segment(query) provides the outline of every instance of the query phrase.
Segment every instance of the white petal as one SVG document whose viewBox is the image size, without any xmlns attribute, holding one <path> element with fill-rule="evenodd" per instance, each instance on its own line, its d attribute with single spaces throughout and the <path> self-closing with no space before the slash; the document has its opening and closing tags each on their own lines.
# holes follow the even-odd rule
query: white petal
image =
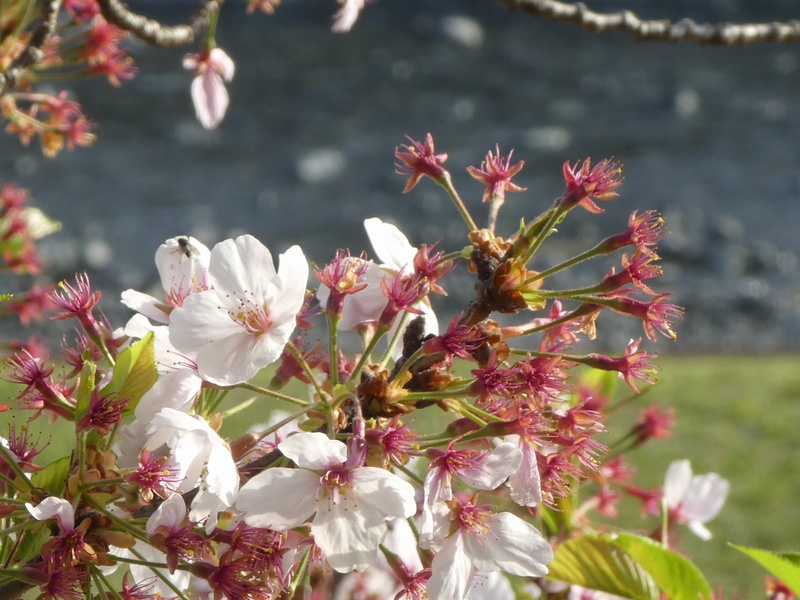
<svg viewBox="0 0 800 600">
<path fill-rule="evenodd" d="M 227 81 L 229 81 L 233 78 L 235 71 L 235 66 L 233 61 L 221 48 L 213 48 L 209 53 L 208 63 L 221 74 L 220 75 Z"/>
<path fill-rule="evenodd" d="M 523 443 L 522 450 L 523 461 L 517 471 L 509 477 L 508 484 L 511 490 L 511 497 L 513 501 L 522 506 L 535 506 L 542 501 L 542 496 L 539 472 L 535 449 L 529 443 Z"/>
<path fill-rule="evenodd" d="M 213 278 L 215 286 L 229 292 L 252 294 L 257 298 L 264 298 L 266 287 L 277 275 L 271 253 L 261 242 L 251 235 L 243 235 L 233 239 L 227 239 L 215 245 L 211 252 L 209 271 Z"/>
<path fill-rule="evenodd" d="M 342 8 L 338 11 L 334 17 L 334 23 L 332 27 L 332 31 L 338 33 L 343 33 L 349 31 L 353 26 L 365 4 L 365 0 L 344 0 Z"/>
<path fill-rule="evenodd" d="M 204 478 L 205 485 L 209 492 L 219 496 L 229 507 L 233 505 L 239 486 L 239 473 L 229 448 L 222 438 L 213 440 L 211 450 L 208 456 L 206 468 L 207 472 Z"/>
<path fill-rule="evenodd" d="M 201 75 L 195 77 L 191 85 L 191 94 L 197 118 L 205 129 L 214 129 L 223 119 L 229 104 L 229 97 L 222 78 L 216 71 L 210 69 Z"/>
<path fill-rule="evenodd" d="M 364 225 L 375 253 L 385 266 L 398 271 L 412 264 L 417 251 L 409 242 L 405 235 L 395 226 L 384 222 L 377 218 L 372 218 L 364 220 Z"/>
<path fill-rule="evenodd" d="M 481 458 L 475 468 L 464 469 L 459 471 L 459 475 L 471 486 L 477 489 L 492 490 L 499 486 L 512 474 L 518 470 L 522 460 L 522 452 L 512 444 L 505 442 L 500 444 Z"/>
<path fill-rule="evenodd" d="M 160 377 L 149 391 L 144 394 L 135 408 L 134 413 L 136 419 L 149 424 L 150 420 L 163 408 L 170 408 L 187 413 L 193 404 L 202 386 L 202 381 L 194 371 L 183 369 L 184 370 L 173 371 Z"/>
<path fill-rule="evenodd" d="M 345 300 L 342 318 L 339 324 L 339 329 L 352 330 L 364 323 L 373 322 L 377 320 L 389 301 L 381 289 L 381 282 L 384 278 L 393 276 L 370 260 L 367 264 L 367 269 L 362 279 L 362 283 L 366 283 L 366 287 L 355 293 L 347 295 Z"/>
<path fill-rule="evenodd" d="M 411 484 L 397 476 L 381 468 L 369 467 L 363 467 L 352 470 L 349 476 L 360 504 L 368 503 L 385 516 L 401 518 L 406 518 L 412 516 L 416 513 L 415 489 Z"/>
<path fill-rule="evenodd" d="M 427 549 L 431 548 L 436 549 L 448 534 L 450 511 L 445 502 L 452 500 L 452 491 L 450 475 L 437 468 L 429 469 L 423 485 L 424 498 L 422 518 L 420 528 L 420 547 Z"/>
<path fill-rule="evenodd" d="M 326 470 L 332 467 L 341 465 L 347 458 L 347 448 L 345 444 L 337 440 L 332 440 L 322 433 L 318 432 L 302 432 L 289 437 L 278 445 L 278 449 L 300 467 L 315 470 Z"/>
<path fill-rule="evenodd" d="M 196 358 L 199 375 L 207 381 L 224 386 L 232 386 L 250 380 L 259 371 L 279 358 L 282 348 L 276 352 L 272 345 L 264 346 L 265 340 L 246 332 L 242 327 L 236 332 L 216 340 L 200 349 Z"/>
<path fill-rule="evenodd" d="M 409 570 L 411 573 L 415 573 L 423 569 L 423 565 L 419 555 L 418 541 L 409 524 L 407 519 L 394 519 L 387 524 L 387 534 L 382 543 L 387 549 L 398 557 Z"/>
<path fill-rule="evenodd" d="M 729 491 L 729 482 L 715 473 L 710 473 L 693 477 L 681 505 L 681 512 L 688 520 L 705 523 L 713 519 L 720 511 L 725 501 Z"/>
<path fill-rule="evenodd" d="M 701 522 L 695 521 L 688 522 L 688 526 L 692 532 L 703 540 L 706 541 L 710 540 L 713 537 L 711 533 Z"/>
<path fill-rule="evenodd" d="M 159 323 L 169 323 L 169 316 L 161 307 L 166 303 L 157 301 L 153 296 L 131 289 L 129 289 L 121 293 L 121 300 L 124 305 Z M 129 331 L 127 325 L 125 330 L 127 335 L 133 335 L 133 329 Z"/>
<path fill-rule="evenodd" d="M 156 510 L 150 517 L 147 522 L 146 527 L 147 532 L 152 535 L 159 526 L 164 526 L 170 529 L 176 529 L 180 527 L 187 515 L 187 508 L 185 502 L 180 494 L 172 494 L 169 498 L 160 504 Z"/>
<path fill-rule="evenodd" d="M 279 256 L 279 263 L 278 278 L 280 285 L 280 295 L 270 307 L 270 316 L 276 320 L 283 320 L 289 318 L 294 320 L 302 307 L 304 301 L 308 280 L 309 268 L 308 263 L 300 247 L 295 245 Z"/>
<path fill-rule="evenodd" d="M 508 578 L 499 572 L 494 572 L 486 574 L 478 573 L 473 577 L 472 586 L 468 593 L 467 600 L 515 600 L 515 595 Z"/>
<path fill-rule="evenodd" d="M 678 507 L 683 499 L 689 486 L 692 476 L 691 464 L 689 460 L 679 460 L 671 463 L 666 474 L 664 488 L 664 496 L 667 502 L 668 507 L 673 509 Z"/>
<path fill-rule="evenodd" d="M 182 306 L 175 308 L 170 316 L 169 337 L 170 341 L 179 351 L 193 354 L 198 352 L 201 348 L 218 340 L 244 331 L 243 327 L 230 317 L 229 313 L 237 308 L 236 300 L 228 297 L 225 293 L 218 290 L 208 290 L 187 296 Z"/>
<path fill-rule="evenodd" d="M 170 581 L 178 590 L 188 590 L 191 575 L 188 571 L 176 570 L 174 574 L 170 574 L 167 569 L 152 569 L 146 566 L 137 564 L 130 564 L 131 576 L 137 584 L 146 580 L 151 587 L 148 593 L 159 594 L 166 598 L 174 597 L 174 591 L 164 583 L 163 579 Z M 145 561 L 158 564 L 166 564 L 166 554 L 138 540 L 134 548 Z"/>
<path fill-rule="evenodd" d="M 378 546 L 386 532 L 386 525 L 382 514 L 371 506 L 358 504 L 351 493 L 338 495 L 335 501 L 330 497 L 321 500 L 318 511 L 311 528 L 315 543 L 319 546 L 332 568 L 339 572 L 362 571 L 376 562 Z"/>
<path fill-rule="evenodd" d="M 511 513 L 505 512 L 493 516 L 488 525 L 490 530 L 484 534 L 471 533 L 464 534 L 467 551 L 471 557 L 477 570 L 488 572 L 499 570 L 515 575 L 539 577 L 549 573 L 546 565 L 552 561 L 554 557 L 552 549 L 539 531 L 534 527 Z"/>
<path fill-rule="evenodd" d="M 245 514 L 245 522 L 250 526 L 274 529 L 280 531 L 287 530 L 302 524 L 317 510 L 317 495 L 320 488 L 319 475 L 303 469 L 270 468 L 255 476 L 240 489 L 236 504 L 236 508 Z"/>
<path fill-rule="evenodd" d="M 71 532 L 74 528 L 74 510 L 70 502 L 64 499 L 53 497 L 47 497 L 42 502 L 35 506 L 29 502 L 25 504 L 28 511 L 34 518 L 41 521 L 56 518 L 62 532 Z"/>
<path fill-rule="evenodd" d="M 210 257 L 210 251 L 206 246 L 191 236 L 177 236 L 167 240 L 156 249 L 155 260 L 163 288 L 166 293 L 172 293 L 183 297 L 188 294 L 207 287 L 207 273 Z"/>
<path fill-rule="evenodd" d="M 449 537 L 432 561 L 432 574 L 427 585 L 428 600 L 462 600 L 466 596 L 469 586 L 472 570 L 472 565 L 465 551 L 463 539 L 460 530 Z"/>
</svg>

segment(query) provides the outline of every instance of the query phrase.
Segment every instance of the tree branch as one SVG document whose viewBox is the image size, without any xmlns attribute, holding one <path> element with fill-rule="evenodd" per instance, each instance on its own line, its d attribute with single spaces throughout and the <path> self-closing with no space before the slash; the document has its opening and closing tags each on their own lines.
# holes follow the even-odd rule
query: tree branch
<svg viewBox="0 0 800 600">
<path fill-rule="evenodd" d="M 709 24 L 701 24 L 691 19 L 682 19 L 674 23 L 667 20 L 642 20 L 630 11 L 603 14 L 591 11 L 584 3 L 573 4 L 554 0 L 499 0 L 506 8 L 553 20 L 572 22 L 593 33 L 611 30 L 625 32 L 638 40 L 670 42 L 690 41 L 699 44 L 728 45 L 743 45 L 761 42 L 791 42 L 800 40 L 800 20 L 784 22 L 734 24 L 727 23 Z"/>
<path fill-rule="evenodd" d="M 167 26 L 138 14 L 132 12 L 119 0 L 98 0 L 102 15 L 109 22 L 125 30 L 130 32 L 138 38 L 152 45 L 160 47 L 173 47 L 190 44 L 208 27 L 211 17 L 222 6 L 223 0 L 204 0 L 197 12 L 190 18 L 188 23 L 174 26 Z"/>
<path fill-rule="evenodd" d="M 6 70 L 0 73 L 0 97 L 10 89 L 15 86 L 25 71 L 40 61 L 44 56 L 44 47 L 56 29 L 58 14 L 63 0 L 46 0 L 43 5 L 41 11 L 41 23 L 34 31 L 27 46 L 22 51 L 11 63 Z"/>
</svg>

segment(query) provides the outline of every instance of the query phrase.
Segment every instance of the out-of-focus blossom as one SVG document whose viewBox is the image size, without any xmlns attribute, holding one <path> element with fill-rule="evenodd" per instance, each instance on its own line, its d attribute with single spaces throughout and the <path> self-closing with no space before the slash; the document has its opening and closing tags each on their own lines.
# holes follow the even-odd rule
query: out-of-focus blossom
<svg viewBox="0 0 800 600">
<path fill-rule="evenodd" d="M 724 503 L 729 491 L 729 482 L 715 473 L 693 476 L 689 460 L 679 460 L 670 464 L 666 475 L 664 489 L 664 497 L 671 514 L 680 522 L 687 524 L 690 529 L 702 539 L 709 540 L 713 536 L 704 525 L 718 515 Z"/>
<path fill-rule="evenodd" d="M 341 7 L 334 17 L 334 23 L 331 30 L 338 33 L 344 33 L 349 31 L 355 23 L 361 11 L 366 4 L 366 0 L 339 0 Z"/>
<path fill-rule="evenodd" d="M 203 49 L 200 54 L 190 54 L 185 57 L 183 63 L 184 69 L 192 72 L 195 76 L 191 86 L 191 95 L 198 120 L 207 129 L 214 129 L 224 117 L 229 104 L 229 97 L 224 81 L 231 81 L 235 71 L 235 65 L 231 58 L 220 48 Z"/>
</svg>

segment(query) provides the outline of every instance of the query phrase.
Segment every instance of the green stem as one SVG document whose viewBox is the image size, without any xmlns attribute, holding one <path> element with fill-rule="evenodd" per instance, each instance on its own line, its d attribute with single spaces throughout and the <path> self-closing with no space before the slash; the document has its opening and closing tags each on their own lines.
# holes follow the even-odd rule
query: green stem
<svg viewBox="0 0 800 600">
<path fill-rule="evenodd" d="M 329 348 L 329 356 L 331 388 L 334 388 L 338 383 L 338 325 L 341 319 L 340 315 L 336 314 L 328 314 L 327 317 Z M 313 377 L 310 377 L 311 381 L 315 381 Z"/>
<path fill-rule="evenodd" d="M 285 591 L 284 597 L 293 598 L 296 590 L 302 579 L 306 576 L 310 560 L 311 548 L 309 548 L 305 553 L 299 564 L 295 574 Z"/>
<path fill-rule="evenodd" d="M 317 394 L 320 399 L 321 400 L 325 399 L 326 395 L 320 386 L 313 371 L 304 358 L 299 350 L 291 340 L 287 345 L 287 347 L 294 358 L 300 365 L 309 380 L 314 387 Z M 336 364 L 331 357 L 331 378 L 332 382 L 336 382 L 338 378 L 338 364 Z M 336 383 L 333 383 L 332 387 L 335 387 Z"/>
<path fill-rule="evenodd" d="M 445 171 L 444 175 L 435 181 L 445 189 L 453 201 L 459 213 L 471 231 L 477 231 L 478 228 L 468 211 L 464 203 L 458 194 L 452 182 L 449 172 Z"/>
<path fill-rule="evenodd" d="M 603 244 L 602 243 L 562 263 L 544 271 L 540 272 L 524 281 L 523 286 L 545 278 L 553 274 L 571 267 L 584 261 L 595 257 L 609 253 L 602 251 Z"/>
<path fill-rule="evenodd" d="M 29 488 L 32 500 L 40 500 L 40 495 L 39 490 L 34 486 L 17 462 L 16 456 L 2 444 L 0 444 L 0 454 L 2 455 L 5 462 L 20 480 L 24 482 Z M 5 480 L 15 488 L 19 489 L 15 481 Z"/>
<path fill-rule="evenodd" d="M 112 478 L 82 483 L 79 487 L 79 490 L 82 492 L 92 488 L 101 486 L 106 485 L 116 485 L 125 483 L 125 479 L 121 477 L 117 478 Z"/>
<path fill-rule="evenodd" d="M 410 318 L 411 313 L 407 311 L 403 311 L 400 321 L 391 340 L 390 341 L 387 349 L 380 363 L 381 368 L 385 368 L 391 358 L 392 353 L 394 349 L 403 336 L 407 324 Z"/>
<path fill-rule="evenodd" d="M 105 589 L 117 600 L 123 600 L 122 596 L 117 592 L 108 580 L 102 573 L 100 570 L 93 566 L 91 566 L 91 575 L 95 580 L 95 584 L 99 590 Z"/>
<path fill-rule="evenodd" d="M 363 353 L 358 363 L 351 373 L 350 381 L 354 381 L 356 377 L 360 377 L 361 370 L 365 367 L 370 358 L 372 352 L 376 346 L 380 338 L 385 334 L 388 329 L 382 326 L 378 326 L 375 332 Z"/>
<path fill-rule="evenodd" d="M 247 382 L 236 385 L 236 387 L 279 399 L 298 406 L 306 407 L 310 404 L 306 401 L 301 400 L 288 395 L 252 384 Z"/>
<path fill-rule="evenodd" d="M 539 234 L 532 242 L 524 258 L 520 263 L 524 265 L 529 261 L 539 248 L 555 226 L 558 221 L 564 213 L 557 204 L 551 209 L 552 213 L 548 220 L 539 233 Z M 534 221 L 529 227 L 529 231 L 538 224 Z"/>
<path fill-rule="evenodd" d="M 140 529 L 134 526 L 129 522 L 114 515 L 108 511 L 100 504 L 94 501 L 93 497 L 88 494 L 85 498 L 87 504 L 88 504 L 108 518 L 123 530 L 130 534 L 135 538 L 148 544 L 150 543 L 150 539 L 147 533 Z"/>
<path fill-rule="evenodd" d="M 409 370 L 411 366 L 425 354 L 424 348 L 421 345 L 402 365 L 392 380 L 393 383 L 398 383 L 403 384 L 403 379 L 405 375 Z"/>
<path fill-rule="evenodd" d="M 115 557 L 117 561 L 132 564 L 137 564 L 150 567 L 155 575 L 166 585 L 182 600 L 190 600 L 180 589 L 178 589 L 168 576 L 161 570 L 170 568 L 165 564 L 158 564 L 147 561 L 135 549 L 131 548 L 130 552 L 136 556 L 138 560 L 129 558 Z M 180 564 L 177 568 L 181 568 Z"/>
</svg>

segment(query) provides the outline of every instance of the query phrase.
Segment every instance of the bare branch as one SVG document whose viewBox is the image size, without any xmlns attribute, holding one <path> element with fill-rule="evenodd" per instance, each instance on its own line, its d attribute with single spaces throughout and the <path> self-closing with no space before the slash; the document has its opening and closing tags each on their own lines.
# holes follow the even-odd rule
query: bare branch
<svg viewBox="0 0 800 600">
<path fill-rule="evenodd" d="M 204 0 L 197 12 L 190 18 L 188 24 L 167 26 L 138 14 L 132 12 L 119 0 L 98 0 L 102 15 L 109 22 L 125 30 L 130 32 L 138 38 L 152 45 L 160 47 L 173 47 L 190 44 L 208 27 L 211 17 L 222 6 L 223 0 Z"/>
<path fill-rule="evenodd" d="M 783 22 L 732 24 L 728 23 L 702 24 L 687 18 L 673 23 L 668 20 L 642 20 L 630 11 L 603 14 L 591 11 L 583 2 L 574 4 L 553 0 L 499 0 L 508 9 L 523 12 L 548 19 L 572 22 L 593 33 L 612 30 L 626 32 L 637 40 L 671 42 L 689 41 L 699 44 L 730 45 L 743 45 L 761 42 L 791 42 L 800 40 L 800 19 Z"/>
<path fill-rule="evenodd" d="M 28 44 L 18 56 L 14 59 L 6 70 L 0 73 L 0 96 L 16 85 L 25 71 L 40 61 L 44 56 L 44 47 L 56 29 L 58 14 L 63 0 L 47 0 L 43 5 L 41 11 L 41 23 L 34 31 Z"/>
</svg>

